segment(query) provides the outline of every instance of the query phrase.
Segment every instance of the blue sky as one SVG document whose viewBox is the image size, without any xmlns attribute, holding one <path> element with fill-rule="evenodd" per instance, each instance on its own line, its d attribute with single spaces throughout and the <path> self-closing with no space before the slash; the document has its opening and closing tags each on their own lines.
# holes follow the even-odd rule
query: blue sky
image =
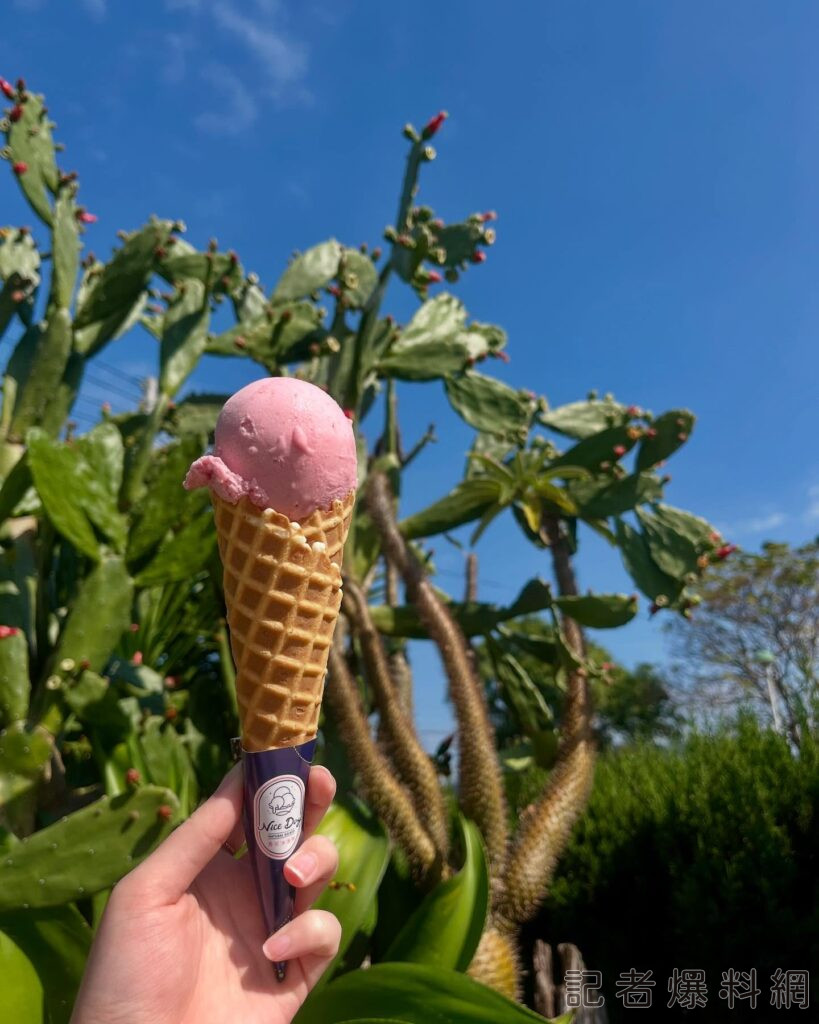
<svg viewBox="0 0 819 1024">
<path fill-rule="evenodd" d="M 500 7 L 488 2 L 400 5 L 317 0 L 287 5 L 266 0 L 76 0 L 8 0 L 0 46 L 0 74 L 45 92 L 67 148 L 63 166 L 80 171 L 83 200 L 101 218 L 86 237 L 97 254 L 107 254 L 116 228 L 137 226 L 151 212 L 184 219 L 196 244 L 215 234 L 271 287 L 291 252 L 333 235 L 349 244 L 376 243 L 394 211 L 404 152 L 400 129 L 407 119 L 419 124 L 443 106 L 452 114 L 436 140 L 440 158 L 425 170 L 421 197 L 449 220 L 487 207 L 499 210 L 498 239 L 485 264 L 470 271 L 456 290 L 476 319 L 499 323 L 509 331 L 511 364 L 490 366 L 512 384 L 544 392 L 553 405 L 581 398 L 592 387 L 654 410 L 687 405 L 700 417 L 692 440 L 672 462 L 668 501 L 707 516 L 733 540 L 753 549 L 766 537 L 801 542 L 819 531 L 819 457 L 816 453 L 819 308 L 819 67 L 815 59 L 819 7 L 810 2 L 541 2 Z M 471 437 L 454 419 L 437 387 L 405 387 L 401 396 L 408 439 L 434 418 L 441 438 L 406 480 L 406 512 L 454 485 Z M 479 547 L 483 599 L 507 601 L 530 575 L 549 572 L 544 558 L 503 521 L 490 528 Z M 605 590 L 631 589 L 615 554 L 587 535 L 577 563 L 582 586 Z M 637 623 L 602 638 L 625 663 L 664 658 L 662 631 L 642 613 Z M 138 333 L 107 350 L 103 359 L 121 370 L 120 391 L 155 366 L 155 345 Z M 419 693 L 424 727 L 445 728 L 436 662 L 421 655 Z M 202 388 L 233 389 L 256 374 L 240 361 L 204 364 L 195 383 Z M 442 540 L 435 547 L 443 584 L 460 591 L 463 555 Z M 0 177 L 1 223 L 31 222 L 9 175 Z M 90 384 L 78 412 L 87 418 L 101 398 L 125 398 Z M 387 305 L 403 320 L 414 308 L 413 296 L 394 288 Z"/>
</svg>

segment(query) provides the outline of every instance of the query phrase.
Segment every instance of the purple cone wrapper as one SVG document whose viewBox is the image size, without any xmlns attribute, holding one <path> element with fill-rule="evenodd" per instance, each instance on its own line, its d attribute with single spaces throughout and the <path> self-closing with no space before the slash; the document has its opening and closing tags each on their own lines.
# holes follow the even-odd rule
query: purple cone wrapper
<svg viewBox="0 0 819 1024">
<path fill-rule="evenodd" d="M 243 824 L 258 896 L 268 934 L 275 932 L 293 917 L 295 890 L 284 878 L 283 869 L 286 861 L 300 845 L 303 837 L 303 821 L 308 776 L 316 744 L 315 739 L 298 746 L 258 752 L 242 751 L 244 785 Z M 275 970 L 280 981 L 284 980 L 286 963 L 275 963 Z"/>
</svg>

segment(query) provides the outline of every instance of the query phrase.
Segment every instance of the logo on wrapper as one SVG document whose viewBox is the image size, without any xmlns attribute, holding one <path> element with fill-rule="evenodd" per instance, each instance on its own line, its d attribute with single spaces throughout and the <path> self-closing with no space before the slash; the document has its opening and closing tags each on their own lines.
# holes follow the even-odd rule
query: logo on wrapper
<svg viewBox="0 0 819 1024">
<path fill-rule="evenodd" d="M 294 851 L 301 834 L 305 790 L 303 781 L 295 775 L 286 775 L 270 780 L 257 790 L 254 800 L 254 821 L 257 843 L 266 856 L 272 859 L 285 859 Z"/>
</svg>

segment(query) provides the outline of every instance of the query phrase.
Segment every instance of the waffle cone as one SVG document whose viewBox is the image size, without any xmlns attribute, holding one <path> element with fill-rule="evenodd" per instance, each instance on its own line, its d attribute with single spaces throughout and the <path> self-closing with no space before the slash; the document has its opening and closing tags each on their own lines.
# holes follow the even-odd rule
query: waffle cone
<svg viewBox="0 0 819 1024">
<path fill-rule="evenodd" d="M 236 668 L 236 684 L 243 748 L 251 752 L 301 744 L 316 737 L 328 657 L 341 602 L 341 564 L 343 547 L 351 521 L 354 493 L 325 510 L 316 510 L 302 525 L 273 510 L 257 508 L 247 497 L 232 505 L 212 492 L 219 549 L 224 571 L 224 588 L 232 652 Z"/>
</svg>

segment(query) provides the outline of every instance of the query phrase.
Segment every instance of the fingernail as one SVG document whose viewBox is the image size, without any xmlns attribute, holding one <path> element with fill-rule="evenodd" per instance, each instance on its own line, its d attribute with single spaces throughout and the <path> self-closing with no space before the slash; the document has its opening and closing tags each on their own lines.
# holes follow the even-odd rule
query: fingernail
<svg viewBox="0 0 819 1024">
<path fill-rule="evenodd" d="M 317 859 L 315 855 L 309 852 L 304 852 L 296 855 L 289 863 L 289 868 L 291 873 L 296 876 L 297 880 L 303 883 L 309 879 L 315 870 L 317 865 Z"/>
<path fill-rule="evenodd" d="M 263 946 L 263 951 L 266 957 L 272 961 L 276 961 L 285 959 L 286 955 L 290 949 L 292 944 L 291 938 L 285 934 L 275 934 L 268 939 Z"/>
</svg>

